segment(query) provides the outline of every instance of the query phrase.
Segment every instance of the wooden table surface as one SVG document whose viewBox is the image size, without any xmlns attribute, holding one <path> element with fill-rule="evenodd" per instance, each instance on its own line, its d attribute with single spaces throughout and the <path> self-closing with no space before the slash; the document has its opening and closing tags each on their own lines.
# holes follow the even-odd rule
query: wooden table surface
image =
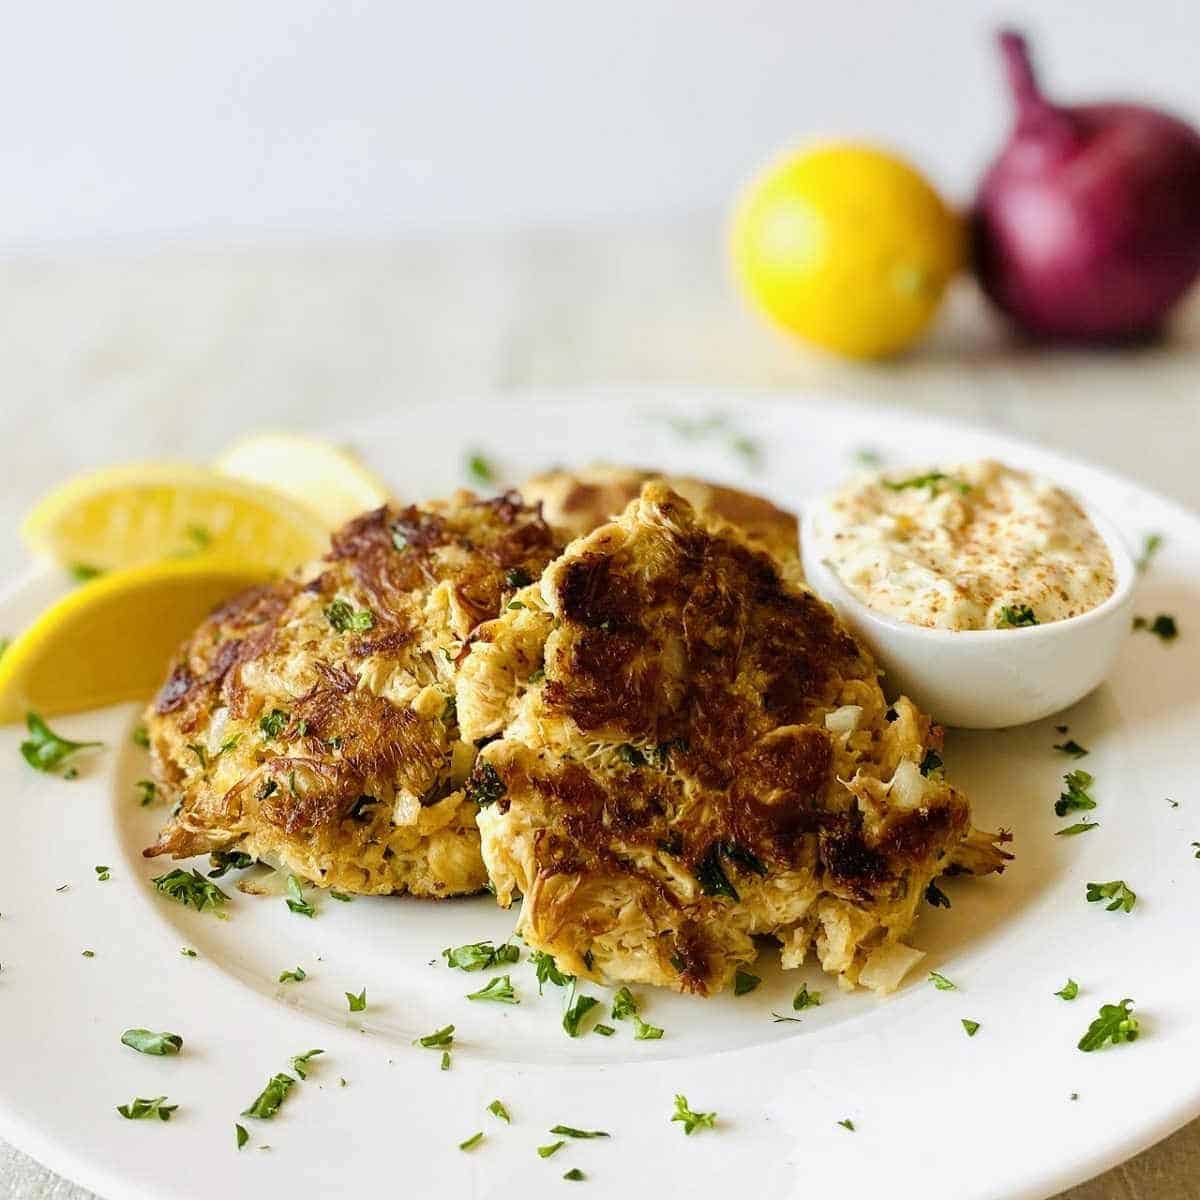
<svg viewBox="0 0 1200 1200">
<path fill-rule="evenodd" d="M 424 400 L 452 400 L 465 395 L 629 383 L 810 391 L 932 411 L 987 424 L 1105 464 L 1200 510 L 1200 302 L 1189 305 L 1170 340 L 1132 352 L 1049 352 L 1015 345 L 985 311 L 970 283 L 960 284 L 928 344 L 906 360 L 884 365 L 847 364 L 803 351 L 765 328 L 743 309 L 726 278 L 717 219 L 670 224 L 500 235 L 464 234 L 436 241 L 81 252 L 0 262 L 0 380 L 5 486 L 0 492 L 0 579 L 13 576 L 24 560 L 15 532 L 21 512 L 53 481 L 97 464 L 157 457 L 207 458 L 246 428 L 331 427 Z M 1199 1121 L 1128 1163 L 1063 1195 L 1073 1200 L 1192 1200 L 1200 1191 Z M 0 1195 L 17 1200 L 84 1200 L 89 1195 L 0 1141 Z"/>
</svg>

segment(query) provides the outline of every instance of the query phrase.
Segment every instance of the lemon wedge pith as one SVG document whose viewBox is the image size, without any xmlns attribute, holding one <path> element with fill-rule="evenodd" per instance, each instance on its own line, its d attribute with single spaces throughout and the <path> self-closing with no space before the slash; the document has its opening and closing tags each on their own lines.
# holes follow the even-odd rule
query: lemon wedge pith
<svg viewBox="0 0 1200 1200">
<path fill-rule="evenodd" d="M 322 552 L 327 540 L 327 526 L 307 508 L 282 495 L 214 470 L 185 464 L 162 463 L 109 468 L 71 479 L 41 500 L 27 517 L 21 533 L 30 549 L 64 563 L 109 570 L 197 554 L 250 563 L 263 570 L 286 570 Z"/>
<path fill-rule="evenodd" d="M 0 724 L 23 720 L 30 709 L 51 716 L 147 697 L 161 684 L 168 662 L 181 643 L 211 610 L 244 588 L 267 578 L 267 570 L 243 563 L 197 558 L 137 566 L 108 573 L 78 588 L 53 605 L 11 643 L 0 658 Z"/>
<path fill-rule="evenodd" d="M 350 452 L 317 438 L 291 433 L 263 433 L 245 436 L 225 450 L 213 464 L 219 471 L 275 490 L 313 511 L 331 529 L 366 511 L 377 508 L 391 499 L 389 489 Z"/>
</svg>

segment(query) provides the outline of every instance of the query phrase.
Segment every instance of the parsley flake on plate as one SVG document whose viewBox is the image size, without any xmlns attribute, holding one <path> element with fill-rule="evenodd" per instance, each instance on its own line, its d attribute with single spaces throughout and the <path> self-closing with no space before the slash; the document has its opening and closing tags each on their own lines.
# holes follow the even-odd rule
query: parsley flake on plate
<svg viewBox="0 0 1200 1200">
<path fill-rule="evenodd" d="M 440 1071 L 449 1071 L 451 1064 L 451 1053 L 447 1050 L 442 1052 L 440 1063 Z"/>
<path fill-rule="evenodd" d="M 961 1023 L 968 1036 L 973 1038 L 981 1027 L 978 1022 L 968 1019 L 962 1019 Z"/>
<path fill-rule="evenodd" d="M 1116 1005 L 1106 1004 L 1101 1006 L 1097 1018 L 1093 1020 L 1078 1044 L 1078 1049 L 1085 1052 L 1095 1051 L 1108 1043 L 1115 1045 L 1136 1040 L 1140 1032 L 1139 1023 L 1132 1013 L 1133 1000 L 1126 998 Z"/>
<path fill-rule="evenodd" d="M 848 1118 L 836 1121 L 836 1124 L 852 1132 L 855 1131 L 855 1126 L 852 1120 Z"/>
<path fill-rule="evenodd" d="M 1028 604 L 1003 605 L 996 619 L 996 627 L 1001 628 L 1015 628 L 1036 626 L 1040 623 L 1034 611 Z"/>
<path fill-rule="evenodd" d="M 322 1049 L 314 1049 L 302 1054 L 291 1057 L 291 1066 L 301 1080 L 307 1079 L 307 1073 L 308 1065 L 312 1059 L 326 1052 Z"/>
<path fill-rule="evenodd" d="M 615 1027 L 602 1023 L 597 1023 L 593 1028 L 592 1033 L 598 1035 L 608 1037 L 614 1036 L 616 1032 Z"/>
<path fill-rule="evenodd" d="M 484 987 L 466 996 L 468 1000 L 487 1001 L 516 1005 L 520 1003 L 511 982 L 510 975 L 494 976 Z"/>
<path fill-rule="evenodd" d="M 584 1181 L 586 1177 L 583 1171 L 577 1167 L 570 1169 L 563 1174 L 563 1179 L 569 1181 Z"/>
<path fill-rule="evenodd" d="M 682 1122 L 685 1135 L 690 1135 L 698 1129 L 714 1129 L 718 1113 L 714 1112 L 696 1112 L 690 1108 L 686 1097 L 681 1094 L 677 1094 L 674 1099 L 674 1113 L 671 1118 L 672 1122 Z"/>
<path fill-rule="evenodd" d="M 479 1131 L 459 1144 L 459 1149 L 463 1151 L 470 1151 L 478 1145 L 484 1140 L 485 1136 L 484 1131 Z"/>
<path fill-rule="evenodd" d="M 134 1028 L 125 1031 L 120 1038 L 121 1043 L 141 1053 L 156 1056 L 167 1056 L 179 1054 L 184 1041 L 181 1036 L 169 1032 L 156 1033 L 146 1029 Z"/>
<path fill-rule="evenodd" d="M 548 1131 L 552 1134 L 575 1139 L 586 1139 L 607 1138 L 611 1136 L 609 1132 L 598 1130 L 584 1130 L 559 1124 L 553 1127 Z"/>
<path fill-rule="evenodd" d="M 247 1143 L 249 1139 L 248 1131 L 240 1124 L 235 1123 L 235 1132 L 237 1149 L 240 1151 Z"/>
<path fill-rule="evenodd" d="M 753 991 L 761 984 L 761 978 L 749 972 L 740 969 L 735 973 L 734 984 L 734 996 L 740 996 Z"/>
<path fill-rule="evenodd" d="M 1057 830 L 1055 836 L 1060 837 L 1074 836 L 1094 829 L 1099 827 L 1099 822 L 1089 822 L 1085 820 Z"/>
<path fill-rule="evenodd" d="M 1086 898 L 1089 903 L 1110 900 L 1106 907 L 1106 911 L 1122 910 L 1126 913 L 1131 913 L 1136 903 L 1137 895 L 1123 880 L 1115 880 L 1104 883 L 1090 882 L 1086 884 Z"/>
<path fill-rule="evenodd" d="M 134 744 L 142 748 L 149 748 L 150 744 L 149 732 L 146 726 L 140 724 L 135 726 L 131 734 L 131 739 Z"/>
<path fill-rule="evenodd" d="M 269 1081 L 266 1087 L 240 1115 L 264 1119 L 273 1118 L 296 1082 L 292 1077 L 284 1073 L 277 1073 Z"/>
<path fill-rule="evenodd" d="M 644 1021 L 640 1015 L 639 1005 L 627 987 L 622 987 L 615 995 L 612 1007 L 612 1017 L 618 1020 L 633 1019 L 635 1027 L 634 1040 L 657 1040 L 662 1038 L 665 1031 Z"/>
<path fill-rule="evenodd" d="M 934 971 L 930 971 L 928 978 L 929 982 L 932 982 L 937 990 L 944 991 L 957 990 L 957 985 L 943 975 Z"/>
<path fill-rule="evenodd" d="M 191 872 L 177 868 L 161 876 L 154 877 L 151 882 L 158 891 L 184 905 L 194 907 L 199 911 L 212 910 L 217 917 L 225 920 L 226 914 L 221 909 L 228 899 L 228 895 L 194 868 Z"/>
<path fill-rule="evenodd" d="M 802 1011 L 810 1007 L 818 1006 L 822 1003 L 821 992 L 809 992 L 807 984 L 803 984 L 793 998 L 792 1007 L 794 1011 Z"/>
<path fill-rule="evenodd" d="M 452 1045 L 454 1038 L 455 1026 L 451 1024 L 430 1034 L 415 1040 L 414 1044 L 427 1048 L 442 1048 Z"/>
<path fill-rule="evenodd" d="M 152 1099 L 136 1098 L 128 1104 L 117 1106 L 117 1112 L 126 1119 L 152 1119 L 157 1118 L 162 1121 L 169 1121 L 179 1105 L 165 1105 L 166 1096 L 161 1096 Z"/>
<path fill-rule="evenodd" d="M 234 850 L 230 851 L 214 851 L 210 856 L 208 878 L 213 879 L 222 877 L 230 871 L 244 869 L 254 864 L 256 860 L 253 856 L 241 851 Z"/>
<path fill-rule="evenodd" d="M 502 1120 L 507 1124 L 511 1124 L 511 1117 L 505 1105 L 499 1099 L 495 1099 L 487 1106 L 487 1110 L 498 1119 Z"/>
<path fill-rule="evenodd" d="M 348 602 L 339 598 L 331 602 L 324 610 L 324 615 L 335 632 L 341 633 L 350 632 L 366 632 L 373 628 L 375 623 L 374 614 L 368 609 L 355 610 Z"/>
<path fill-rule="evenodd" d="M 302 967 L 298 966 L 293 970 L 285 970 L 279 976 L 278 983 L 297 982 L 301 982 L 307 979 L 307 974 Z"/>
<path fill-rule="evenodd" d="M 585 995 L 574 997 L 564 1013 L 562 1020 L 562 1026 L 568 1036 L 575 1038 L 580 1035 L 582 1022 L 585 1016 L 600 1003 L 596 998 Z"/>
<path fill-rule="evenodd" d="M 1081 769 L 1076 769 L 1066 774 L 1063 779 L 1066 787 L 1055 804 L 1055 812 L 1057 816 L 1062 817 L 1073 811 L 1089 811 L 1095 809 L 1097 805 L 1089 790 L 1095 781 L 1091 774 Z"/>
<path fill-rule="evenodd" d="M 111 876 L 109 866 L 98 865 L 93 868 L 97 876 L 97 881 L 102 882 L 110 880 Z"/>
<path fill-rule="evenodd" d="M 544 1146 L 537 1147 L 537 1155 L 542 1158 L 547 1158 L 553 1155 L 566 1144 L 562 1139 L 555 1142 Z"/>
<path fill-rule="evenodd" d="M 147 779 L 140 779 L 135 785 L 137 789 L 139 802 L 142 807 L 147 807 L 154 802 L 157 796 L 157 785 L 153 780 Z"/>
<path fill-rule="evenodd" d="M 963 495 L 971 490 L 971 485 L 963 481 L 959 481 L 940 471 L 932 471 L 921 475 L 913 476 L 899 481 L 881 480 L 882 485 L 890 491 L 897 492 L 909 489 L 929 489 L 931 497 L 936 496 L 941 486 L 953 487 Z"/>
<path fill-rule="evenodd" d="M 519 949 L 508 941 L 497 947 L 488 940 L 452 948 L 444 948 L 441 955 L 446 958 L 448 966 L 468 972 L 489 969 L 495 966 L 519 961 Z"/>
<path fill-rule="evenodd" d="M 288 896 L 286 900 L 287 906 L 291 912 L 311 918 L 315 916 L 315 910 L 312 905 L 305 900 L 302 886 L 300 880 L 293 874 L 289 874 L 287 881 Z"/>
<path fill-rule="evenodd" d="M 1088 755 L 1089 751 L 1074 739 L 1068 739 L 1061 743 L 1054 744 L 1052 748 L 1075 758 L 1080 758 Z"/>
<path fill-rule="evenodd" d="M 1079 991 L 1079 985 L 1075 980 L 1068 978 L 1066 984 L 1054 994 L 1066 1001 L 1071 1001 L 1077 998 Z"/>
<path fill-rule="evenodd" d="M 479 451 L 474 451 L 467 456 L 466 469 L 468 476 L 475 482 L 481 485 L 490 485 L 496 482 L 497 476 L 496 468 L 488 458 Z"/>
<path fill-rule="evenodd" d="M 357 996 L 348 992 L 344 993 L 347 1000 L 350 1012 L 360 1012 L 365 1010 L 367 1006 L 366 991 L 365 986 Z"/>
<path fill-rule="evenodd" d="M 951 902 L 948 896 L 937 886 L 935 882 L 931 881 L 928 885 L 925 892 L 925 901 L 934 907 L 942 907 L 947 909 L 951 908 Z"/>
<path fill-rule="evenodd" d="M 1180 635 L 1175 618 L 1167 614 L 1159 614 L 1151 621 L 1143 616 L 1134 616 L 1132 624 L 1132 628 L 1136 631 L 1145 631 L 1155 635 L 1165 642 L 1173 641 Z"/>
<path fill-rule="evenodd" d="M 270 712 L 259 716 L 259 728 L 265 739 L 271 739 L 278 738 L 288 724 L 290 719 L 289 714 L 278 708 L 273 708 Z"/>
<path fill-rule="evenodd" d="M 26 725 L 30 736 L 20 744 L 20 753 L 27 763 L 35 769 L 49 773 L 70 757 L 85 750 L 102 747 L 103 743 L 98 741 L 78 742 L 64 738 L 54 733 L 38 713 L 30 711 L 26 716 Z"/>
</svg>

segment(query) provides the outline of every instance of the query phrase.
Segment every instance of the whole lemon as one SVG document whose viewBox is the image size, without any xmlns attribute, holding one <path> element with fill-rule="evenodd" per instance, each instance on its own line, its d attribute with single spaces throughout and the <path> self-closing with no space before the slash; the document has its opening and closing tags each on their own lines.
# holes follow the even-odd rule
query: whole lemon
<svg viewBox="0 0 1200 1200">
<path fill-rule="evenodd" d="M 747 187 L 737 207 L 732 226 L 732 255 L 735 272 L 750 298 L 773 321 L 821 347 L 858 359 L 894 354 L 915 342 L 934 316 L 949 280 L 963 266 L 966 241 L 962 222 L 915 169 L 890 153 L 864 144 L 835 143 L 788 155 L 775 162 Z"/>
</svg>

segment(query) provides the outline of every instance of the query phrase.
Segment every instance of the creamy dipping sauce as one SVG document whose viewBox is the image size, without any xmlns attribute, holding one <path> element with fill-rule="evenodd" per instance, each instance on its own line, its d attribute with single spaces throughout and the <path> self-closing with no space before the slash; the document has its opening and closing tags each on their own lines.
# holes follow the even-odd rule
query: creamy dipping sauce
<svg viewBox="0 0 1200 1200">
<path fill-rule="evenodd" d="M 829 498 L 819 524 L 822 555 L 850 590 L 870 608 L 914 625 L 953 630 L 1010 628 L 1063 620 L 1097 607 L 1115 591 L 1115 569 L 1106 543 L 1077 501 L 1048 481 L 987 459 L 942 470 L 877 472 L 861 477 Z"/>
</svg>

